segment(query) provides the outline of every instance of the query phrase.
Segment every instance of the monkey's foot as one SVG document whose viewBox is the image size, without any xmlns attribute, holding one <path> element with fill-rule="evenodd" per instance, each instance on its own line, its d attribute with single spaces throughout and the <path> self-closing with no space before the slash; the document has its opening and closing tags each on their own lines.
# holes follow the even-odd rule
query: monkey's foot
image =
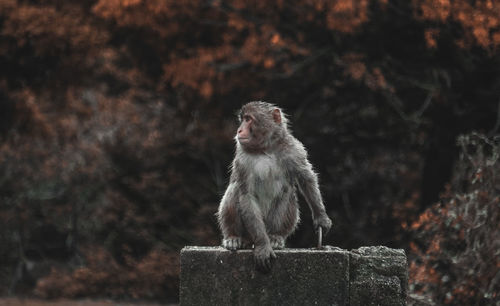
<svg viewBox="0 0 500 306">
<path fill-rule="evenodd" d="M 270 244 L 273 249 L 283 249 L 285 246 L 285 240 L 282 236 L 276 235 L 271 235 L 269 236 L 270 242 Z"/>
<path fill-rule="evenodd" d="M 226 238 L 228 239 L 223 239 L 222 244 L 223 247 L 229 250 L 234 250 L 243 248 L 243 245 L 241 237 L 237 237 L 234 236 L 230 237 Z"/>
</svg>

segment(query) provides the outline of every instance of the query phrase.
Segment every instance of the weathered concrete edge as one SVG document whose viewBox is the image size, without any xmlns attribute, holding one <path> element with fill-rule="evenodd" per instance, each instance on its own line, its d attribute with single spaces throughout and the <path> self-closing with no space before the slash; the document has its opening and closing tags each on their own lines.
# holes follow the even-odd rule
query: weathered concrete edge
<svg viewBox="0 0 500 306">
<path fill-rule="evenodd" d="M 404 249 L 395 249 L 383 246 L 377 246 L 361 247 L 357 249 L 348 250 L 330 246 L 326 246 L 322 249 L 310 248 L 288 248 L 274 251 L 278 254 L 311 254 L 338 253 L 347 255 L 347 282 L 346 286 L 348 291 L 347 300 L 349 305 L 351 304 L 350 297 L 352 276 L 351 275 L 351 262 L 354 257 L 361 257 L 365 259 L 372 259 L 388 257 L 398 257 L 402 260 L 400 266 L 405 269 L 403 275 L 399 274 L 398 277 L 399 278 L 403 296 L 400 297 L 407 301 L 408 295 L 408 265 L 406 253 Z M 197 252 L 214 254 L 229 253 L 234 253 L 235 251 L 231 251 L 219 246 L 186 246 L 181 251 L 181 259 L 184 252 Z M 253 249 L 243 249 L 236 251 L 246 257 L 246 256 L 251 256 Z M 383 253 L 374 253 L 371 251 L 383 249 Z"/>
</svg>

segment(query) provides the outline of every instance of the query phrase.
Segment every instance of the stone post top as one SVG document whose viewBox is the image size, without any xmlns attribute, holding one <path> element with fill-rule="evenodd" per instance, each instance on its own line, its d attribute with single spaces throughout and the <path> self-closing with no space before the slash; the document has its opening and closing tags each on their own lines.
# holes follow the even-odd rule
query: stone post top
<svg viewBox="0 0 500 306">
<path fill-rule="evenodd" d="M 371 256 L 380 257 L 406 256 L 404 249 L 395 249 L 384 246 L 364 246 L 357 249 L 348 250 L 333 246 L 325 245 L 321 249 L 315 248 L 287 248 L 274 250 L 274 252 L 279 253 L 312 253 L 339 252 L 348 252 L 365 257 L 373 257 Z M 189 251 L 208 252 L 234 252 L 226 249 L 220 246 L 186 246 L 180 251 L 183 252 Z M 242 249 L 235 252 L 241 253 L 248 253 L 253 252 L 253 249 Z"/>
<path fill-rule="evenodd" d="M 406 256 L 404 249 L 395 249 L 384 246 L 365 246 L 363 247 L 359 247 L 361 248 L 351 250 L 351 252 L 361 255 L 366 256 Z"/>
<path fill-rule="evenodd" d="M 313 248 L 293 248 L 275 249 L 274 252 L 301 253 L 329 252 L 346 252 L 346 250 L 336 247 L 329 246 L 325 246 L 321 249 Z M 186 246 L 180 251 L 207 251 L 230 252 L 234 252 L 226 249 L 220 246 Z M 253 249 L 240 249 L 235 252 L 253 252 Z"/>
</svg>

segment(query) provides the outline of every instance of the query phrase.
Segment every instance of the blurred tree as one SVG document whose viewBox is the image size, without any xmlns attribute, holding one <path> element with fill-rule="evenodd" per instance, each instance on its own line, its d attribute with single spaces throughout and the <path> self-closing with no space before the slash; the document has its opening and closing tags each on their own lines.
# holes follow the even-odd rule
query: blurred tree
<svg viewBox="0 0 500 306">
<path fill-rule="evenodd" d="M 498 137 L 491 139 L 479 134 L 469 134 L 460 137 L 458 142 L 461 147 L 460 159 L 455 169 L 454 180 L 442 197 L 441 202 L 428 209 L 411 226 L 416 238 L 411 244 L 410 269 L 410 288 L 412 301 L 430 300 L 431 304 L 472 305 L 494 305 L 500 291 L 500 273 L 498 268 L 500 264 L 498 253 L 500 249 L 500 215 L 499 211 L 500 195 L 500 187 L 497 175 L 499 164 L 500 145 Z"/>
</svg>

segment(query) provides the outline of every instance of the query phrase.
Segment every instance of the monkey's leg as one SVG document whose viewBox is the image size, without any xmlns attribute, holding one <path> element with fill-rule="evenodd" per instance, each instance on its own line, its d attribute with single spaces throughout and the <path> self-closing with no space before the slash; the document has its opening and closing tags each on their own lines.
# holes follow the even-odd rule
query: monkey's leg
<svg viewBox="0 0 500 306">
<path fill-rule="evenodd" d="M 227 249 L 234 250 L 243 248 L 243 238 L 242 240 L 243 226 L 239 214 L 236 207 L 238 203 L 234 202 L 227 202 L 223 207 L 220 214 L 221 223 L 221 227 L 223 234 L 222 246 Z"/>
<path fill-rule="evenodd" d="M 241 221 L 241 217 L 237 209 L 238 201 L 237 197 L 236 186 L 235 184 L 230 184 L 227 189 L 221 201 L 217 215 L 218 217 L 219 225 L 223 234 L 222 246 L 227 249 L 232 250 L 243 248 L 245 241 L 242 237 L 243 231 L 243 226 Z"/>
<path fill-rule="evenodd" d="M 266 220 L 266 225 L 269 235 L 271 246 L 275 249 L 281 249 L 285 247 L 285 240 L 295 229 L 299 221 L 298 205 L 295 191 L 290 191 L 281 198 L 274 200 L 276 201 Z"/>
<path fill-rule="evenodd" d="M 283 249 L 285 246 L 285 239 L 283 236 L 275 235 L 269 235 L 271 247 L 274 249 Z"/>
</svg>

